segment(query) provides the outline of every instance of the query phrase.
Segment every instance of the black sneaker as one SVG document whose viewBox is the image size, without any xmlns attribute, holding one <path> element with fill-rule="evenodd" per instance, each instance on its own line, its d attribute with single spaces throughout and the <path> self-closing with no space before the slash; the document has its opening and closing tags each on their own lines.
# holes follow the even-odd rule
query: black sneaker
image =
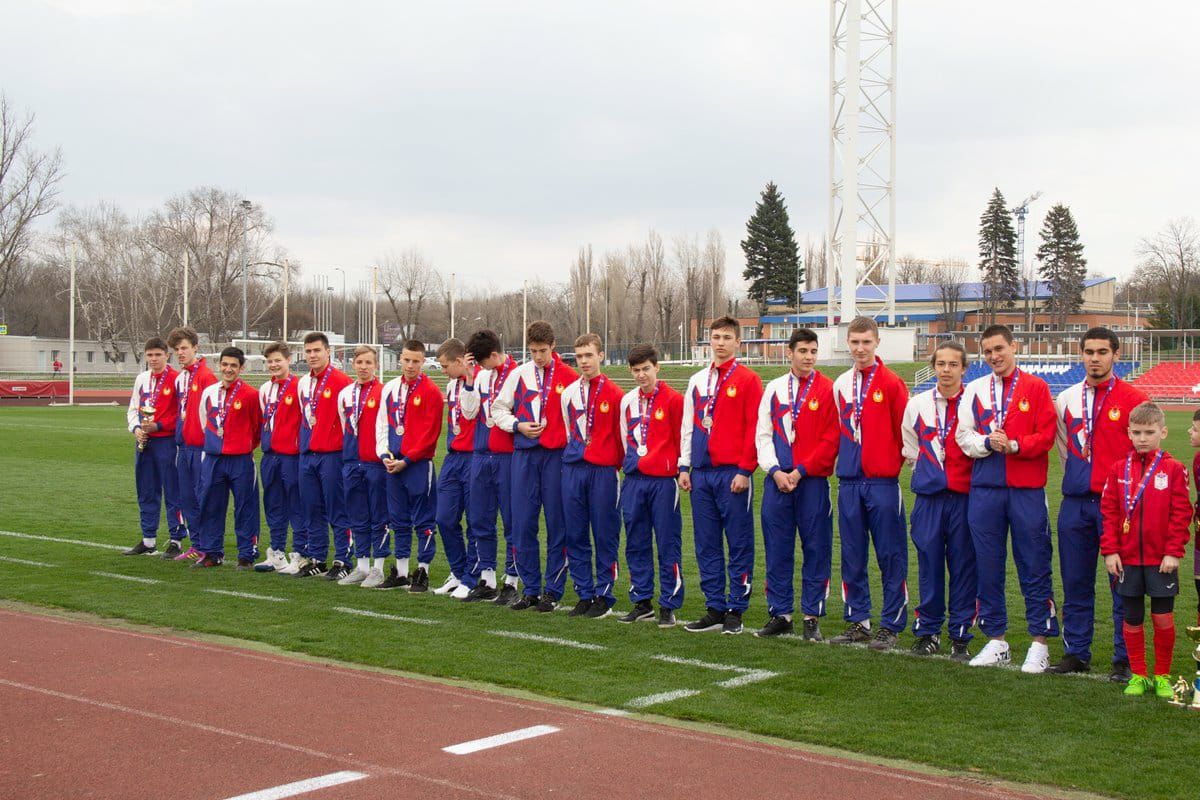
<svg viewBox="0 0 1200 800">
<path fill-rule="evenodd" d="M 541 613 L 547 613 L 552 612 L 558 608 L 558 598 L 549 593 L 544 593 L 537 601 L 536 610 Z"/>
<path fill-rule="evenodd" d="M 819 625 L 819 620 L 816 618 L 805 618 L 803 622 L 803 631 L 802 636 L 805 641 L 811 641 L 820 642 L 824 640 Z"/>
<path fill-rule="evenodd" d="M 915 655 L 926 656 L 938 653 L 940 649 L 940 638 L 936 635 L 926 635 L 918 637 L 910 652 Z"/>
<path fill-rule="evenodd" d="M 663 608 L 661 606 L 657 622 L 658 627 L 663 629 L 676 627 L 677 622 L 673 609 Z"/>
<path fill-rule="evenodd" d="M 468 593 L 463 601 L 468 602 L 491 601 L 497 599 L 498 594 L 497 590 L 493 587 L 488 586 L 484 581 L 479 581 Z"/>
<path fill-rule="evenodd" d="M 142 555 L 151 555 L 157 552 L 156 546 L 148 546 L 140 540 L 136 545 L 123 551 L 123 555 L 131 556 Z"/>
<path fill-rule="evenodd" d="M 883 651 L 894 649 L 898 644 L 899 634 L 881 626 L 877 631 L 869 645 L 870 650 Z"/>
<path fill-rule="evenodd" d="M 597 619 L 607 617 L 611 612 L 611 608 L 605 598 L 597 596 L 592 601 L 588 610 L 584 615 L 588 618 Z"/>
<path fill-rule="evenodd" d="M 723 628 L 725 617 L 725 611 L 707 607 L 705 616 L 700 619 L 685 625 L 685 630 L 692 632 L 703 632 L 719 630 Z"/>
<path fill-rule="evenodd" d="M 254 565 L 254 561 L 251 559 L 247 559 L 239 557 L 237 560 L 236 569 L 243 570 L 253 569 Z"/>
<path fill-rule="evenodd" d="M 223 559 L 212 555 L 206 555 L 191 564 L 190 568 L 195 569 L 215 568 L 221 566 Z"/>
<path fill-rule="evenodd" d="M 339 560 L 335 560 L 326 573 L 322 576 L 325 580 L 334 581 L 340 580 L 350 574 L 350 569 L 345 563 Z"/>
<path fill-rule="evenodd" d="M 180 541 L 176 540 L 171 540 L 165 549 L 161 554 L 161 558 L 168 560 L 173 559 L 178 556 L 182 555 L 184 551 Z"/>
<path fill-rule="evenodd" d="M 847 628 L 842 633 L 830 639 L 830 644 L 843 644 L 864 643 L 870 641 L 871 637 L 871 633 L 869 628 L 858 622 L 853 622 L 848 624 Z"/>
<path fill-rule="evenodd" d="M 590 609 L 592 605 L 592 599 L 580 599 L 568 613 L 568 617 L 580 617 L 585 615 Z"/>
<path fill-rule="evenodd" d="M 722 630 L 723 634 L 735 635 L 743 633 L 743 625 L 741 612 L 730 610 L 725 615 Z"/>
<path fill-rule="evenodd" d="M 376 588 L 382 590 L 389 590 L 408 586 L 410 582 L 407 575 L 401 575 L 395 565 L 393 565 L 387 578 Z"/>
<path fill-rule="evenodd" d="M 1122 660 L 1113 662 L 1109 680 L 1115 683 L 1126 683 L 1131 679 L 1132 675 L 1128 661 Z"/>
<path fill-rule="evenodd" d="M 762 628 L 755 632 L 755 636 L 759 638 L 766 638 L 784 635 L 792 635 L 794 632 L 794 626 L 792 621 L 781 616 L 772 616 Z"/>
<path fill-rule="evenodd" d="M 951 651 L 950 658 L 955 661 L 963 662 L 967 662 L 971 659 L 971 655 L 969 651 L 967 640 L 951 639 Z"/>
<path fill-rule="evenodd" d="M 636 603 L 630 612 L 618 619 L 619 622 L 626 623 L 632 623 L 643 620 L 649 620 L 654 618 L 654 614 L 652 606 L 649 600 L 644 600 Z"/>
<path fill-rule="evenodd" d="M 504 606 L 511 606 L 520 599 L 516 586 L 506 583 L 500 590 L 494 601 L 497 605 Z"/>
<path fill-rule="evenodd" d="M 422 567 L 418 567 L 411 577 L 411 584 L 409 588 L 409 593 L 422 593 L 428 591 L 429 587 L 429 578 L 427 570 Z"/>
<path fill-rule="evenodd" d="M 1046 673 L 1057 674 L 1085 673 L 1090 671 L 1090 663 L 1082 660 L 1073 654 L 1065 654 L 1063 658 L 1057 663 L 1052 665 L 1046 669 Z"/>
<path fill-rule="evenodd" d="M 309 559 L 305 565 L 296 573 L 296 577 L 301 578 L 323 576 L 327 571 L 327 564 L 323 561 L 318 561 L 314 559 Z"/>
<path fill-rule="evenodd" d="M 532 608 L 537 608 L 538 604 L 538 597 L 534 595 L 524 595 L 510 606 L 511 610 L 522 611 Z"/>
</svg>

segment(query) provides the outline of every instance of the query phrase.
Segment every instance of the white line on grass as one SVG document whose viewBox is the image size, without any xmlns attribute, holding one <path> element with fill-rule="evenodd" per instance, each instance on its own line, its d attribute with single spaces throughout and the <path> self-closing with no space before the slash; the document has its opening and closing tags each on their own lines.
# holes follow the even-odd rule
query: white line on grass
<svg viewBox="0 0 1200 800">
<path fill-rule="evenodd" d="M 734 688 L 766 680 L 778 676 L 779 673 L 766 670 L 749 670 L 743 672 L 737 676 L 717 683 L 716 685 L 723 688 Z"/>
<path fill-rule="evenodd" d="M 630 712 L 625 709 L 605 708 L 603 709 L 598 709 L 595 713 L 602 715 L 616 717 L 624 717 L 629 716 Z"/>
<path fill-rule="evenodd" d="M 532 641 L 585 650 L 600 651 L 607 649 L 604 645 L 582 642 L 516 631 L 491 630 L 487 632 L 492 635 L 523 640 Z"/>
<path fill-rule="evenodd" d="M 145 584 L 158 584 L 163 582 L 157 579 L 148 578 L 125 575 L 117 573 L 98 571 L 93 571 L 88 574 L 97 576 L 120 580 Z"/>
<path fill-rule="evenodd" d="M 379 619 L 423 625 L 433 625 L 438 623 L 438 620 L 400 616 L 366 610 L 347 607 L 333 607 L 332 610 L 341 613 Z"/>
<path fill-rule="evenodd" d="M 711 670 L 741 672 L 748 670 L 739 666 L 708 662 L 693 659 L 661 654 L 656 654 L 651 656 L 652 659 L 668 663 L 697 667 Z"/>
<path fill-rule="evenodd" d="M 729 671 L 738 673 L 736 677 L 731 678 L 718 682 L 717 686 L 723 688 L 734 688 L 762 681 L 778 676 L 780 673 L 767 670 L 749 668 L 666 655 L 658 654 L 650 657 L 654 659 L 668 663 L 676 664 L 720 671 Z"/>
<path fill-rule="evenodd" d="M 206 592 L 227 596 L 242 598 L 246 599 L 261 600 L 273 602 L 289 602 L 288 598 L 256 594 L 252 593 L 217 589 L 205 589 Z"/>
<path fill-rule="evenodd" d="M 239 795 L 227 800 L 281 800 L 321 789 L 357 781 L 369 777 L 365 773 L 350 771 L 340 771 L 325 775 L 307 779 L 262 790 Z"/>
<path fill-rule="evenodd" d="M 654 705 L 668 702 L 700 694 L 700 690 L 685 689 L 681 689 L 635 698 L 626 702 L 626 706 L 633 708 L 643 708 Z"/>
<path fill-rule="evenodd" d="M 0 556 L 0 561 L 10 562 L 23 565 L 41 567 L 47 567 L 51 568 L 56 567 L 56 565 L 48 563 L 17 558 Z"/>
<path fill-rule="evenodd" d="M 549 725 L 537 725 L 441 748 L 445 752 L 457 755 L 464 755 L 541 736 L 559 732 L 559 728 Z"/>
<path fill-rule="evenodd" d="M 21 533 L 10 531 L 0 530 L 0 535 L 23 539 L 54 542 L 121 551 L 127 549 L 121 546 L 98 542 L 54 537 Z"/>
</svg>

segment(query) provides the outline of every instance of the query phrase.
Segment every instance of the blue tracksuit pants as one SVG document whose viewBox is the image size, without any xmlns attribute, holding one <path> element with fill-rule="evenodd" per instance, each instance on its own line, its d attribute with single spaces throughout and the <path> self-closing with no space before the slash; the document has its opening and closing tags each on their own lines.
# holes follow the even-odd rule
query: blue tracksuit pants
<svg viewBox="0 0 1200 800">
<path fill-rule="evenodd" d="M 348 565 L 350 561 L 351 531 L 345 512 L 344 493 L 342 485 L 342 453 L 338 452 L 309 452 L 300 454 L 300 489 L 305 512 L 305 535 L 301 555 L 323 562 L 327 560 L 329 549 L 329 532 L 332 528 L 335 551 L 334 558 Z"/>
<path fill-rule="evenodd" d="M 1090 494 L 1083 497 L 1063 495 L 1058 518 L 1058 549 L 1063 590 L 1062 619 L 1062 636 L 1065 653 L 1074 655 L 1084 661 L 1090 662 L 1092 641 L 1094 637 L 1096 577 L 1102 521 L 1099 508 L 1100 500 L 1098 495 Z M 1110 579 L 1109 584 L 1112 602 L 1113 640 L 1113 661 L 1129 661 L 1123 636 L 1124 606 L 1117 594 L 1115 581 Z"/>
<path fill-rule="evenodd" d="M 566 574 L 566 548 L 562 498 L 562 450 L 537 447 L 517 448 L 513 454 L 511 476 L 514 527 L 516 534 L 516 570 L 527 596 L 537 596 L 542 592 L 543 576 L 541 565 L 539 535 L 539 512 L 545 513 L 546 527 L 545 592 L 559 600 L 563 596 Z"/>
<path fill-rule="evenodd" d="M 346 513 L 351 531 L 355 558 L 386 558 L 390 551 L 388 544 L 388 518 L 386 484 L 386 470 L 380 462 L 351 461 L 342 463 L 342 480 Z"/>
<path fill-rule="evenodd" d="M 484 453 L 476 452 L 470 462 L 470 483 L 467 500 L 468 560 L 469 570 L 476 579 L 482 570 L 496 570 L 498 544 L 496 518 L 499 511 L 505 538 L 505 574 L 516 577 L 515 556 L 515 531 L 512 513 L 512 453 Z"/>
<path fill-rule="evenodd" d="M 692 469 L 691 473 L 692 487 L 692 508 L 695 548 L 701 579 L 701 590 L 709 608 L 742 612 L 748 607 L 752 589 L 754 558 L 753 479 L 747 492 L 735 494 L 730 489 L 732 479 L 739 473 L 735 465 Z"/>
<path fill-rule="evenodd" d="M 681 546 L 682 522 L 677 481 L 673 478 L 648 476 L 635 472 L 625 476 L 620 493 L 620 504 L 626 532 L 626 557 L 630 580 L 629 598 L 634 603 L 651 600 L 654 596 L 654 548 L 658 551 L 660 606 L 666 609 L 680 609 L 684 598 L 684 588 L 681 569 Z"/>
<path fill-rule="evenodd" d="M 602 597 L 610 608 L 615 603 L 614 591 L 619 572 L 618 557 L 620 530 L 619 496 L 621 490 L 616 468 L 581 462 L 563 464 L 561 499 L 566 530 L 565 534 L 568 569 L 580 600 L 590 600 L 596 597 Z M 594 578 L 593 573 L 593 541 L 594 545 Z"/>
<path fill-rule="evenodd" d="M 184 534 L 192 538 L 192 546 L 199 550 L 197 540 L 203 537 L 202 528 L 203 524 L 200 505 L 200 477 L 202 448 L 188 445 L 177 445 L 176 460 L 178 495 L 178 502 L 186 527 Z"/>
<path fill-rule="evenodd" d="M 967 520 L 968 495 L 947 490 L 930 495 L 918 494 L 915 498 L 910 523 L 910 532 L 918 557 L 919 602 L 916 607 L 912 630 L 915 636 L 940 635 L 947 612 L 946 573 L 949 572 L 949 633 L 954 640 L 969 641 L 972 637 L 976 606 L 977 575 L 974 548 Z"/>
<path fill-rule="evenodd" d="M 180 503 L 175 441 L 170 437 L 150 437 L 144 451 L 135 453 L 135 481 L 142 534 L 143 538 L 156 538 L 162 505 L 166 506 L 166 519 L 170 539 L 177 542 L 183 539 L 187 532 Z"/>
<path fill-rule="evenodd" d="M 259 499 L 257 476 L 253 455 L 217 455 L 205 454 L 201 464 L 201 493 L 202 513 L 205 520 L 203 542 L 198 548 L 207 555 L 223 558 L 226 513 L 231 492 L 234 500 L 234 521 L 238 558 L 252 560 L 257 557 L 257 542 L 260 530 Z"/>
<path fill-rule="evenodd" d="M 304 506 L 300 495 L 299 472 L 299 454 L 281 454 L 269 451 L 263 454 L 259 466 L 264 514 L 270 534 L 270 548 L 279 551 L 286 551 L 289 522 L 293 533 L 293 547 L 299 552 L 296 542 L 306 528 Z"/>
<path fill-rule="evenodd" d="M 390 525 L 395 535 L 394 549 L 397 558 L 409 558 L 412 553 L 413 534 L 415 529 L 417 537 L 417 563 L 430 564 L 436 553 L 435 531 L 436 527 L 437 485 L 433 462 L 429 459 L 411 462 L 401 473 L 387 475 L 387 506 Z"/>
<path fill-rule="evenodd" d="M 873 544 L 882 580 L 883 601 L 881 615 L 881 626 L 897 633 L 905 629 L 908 600 L 907 583 L 908 556 L 904 506 L 898 481 L 894 479 L 845 479 L 839 482 L 838 504 L 839 534 L 841 545 L 841 570 L 845 608 L 843 617 L 849 622 L 861 622 L 870 619 L 872 607 L 867 573 L 869 544 Z"/>
<path fill-rule="evenodd" d="M 794 611 L 794 587 L 796 539 L 798 533 L 803 557 L 802 565 L 801 611 L 805 616 L 824 617 L 831 574 L 833 527 L 828 479 L 824 477 L 805 477 L 790 494 L 781 492 L 769 476 L 766 480 L 760 515 L 763 534 L 766 563 L 766 594 L 770 616 L 792 615 Z"/>
<path fill-rule="evenodd" d="M 472 452 L 450 451 L 444 458 L 439 475 L 436 508 L 436 522 L 442 541 L 444 550 L 452 575 L 468 587 L 474 587 L 478 578 L 470 571 L 470 564 L 479 561 L 474 552 L 475 544 L 468 531 L 464 531 L 462 521 L 470 502 L 469 498 L 473 456 Z"/>
</svg>

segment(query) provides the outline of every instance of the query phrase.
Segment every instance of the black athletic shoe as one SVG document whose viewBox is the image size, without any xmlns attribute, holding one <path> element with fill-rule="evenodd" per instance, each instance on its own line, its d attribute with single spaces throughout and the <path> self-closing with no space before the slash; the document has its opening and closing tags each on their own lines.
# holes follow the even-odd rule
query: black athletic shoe
<svg viewBox="0 0 1200 800">
<path fill-rule="evenodd" d="M 649 620 L 654 618 L 654 614 L 652 606 L 649 600 L 643 600 L 635 604 L 631 611 L 618 619 L 619 622 L 626 623 L 632 623 L 643 620 Z"/>
<path fill-rule="evenodd" d="M 520 599 L 516 586 L 506 583 L 500 590 L 494 601 L 497 605 L 504 606 L 511 606 Z"/>
<path fill-rule="evenodd" d="M 382 590 L 388 590 L 405 587 L 409 585 L 410 581 L 407 575 L 401 575 L 398 571 L 397 567 L 393 565 L 387 578 L 376 588 Z"/>
<path fill-rule="evenodd" d="M 592 599 L 580 599 L 568 613 L 568 617 L 580 617 L 585 615 L 590 609 L 592 605 Z"/>
<path fill-rule="evenodd" d="M 1132 675 L 1128 661 L 1113 661 L 1112 668 L 1109 678 L 1110 681 L 1116 683 L 1126 683 L 1131 679 Z"/>
<path fill-rule="evenodd" d="M 247 559 L 239 557 L 237 560 L 236 568 L 240 570 L 254 569 L 254 563 L 252 559 Z"/>
<path fill-rule="evenodd" d="M 823 636 L 819 627 L 819 620 L 815 618 L 806 618 L 803 622 L 803 631 L 802 636 L 804 640 L 811 641 L 820 642 L 824 640 Z"/>
<path fill-rule="evenodd" d="M 926 656 L 938 653 L 940 649 L 940 638 L 935 635 L 919 636 L 909 652 L 915 655 Z"/>
<path fill-rule="evenodd" d="M 674 610 L 660 607 L 660 610 L 657 622 L 658 627 L 663 629 L 676 627 L 677 622 Z"/>
<path fill-rule="evenodd" d="M 537 601 L 536 610 L 541 613 L 547 613 L 552 612 L 558 608 L 558 598 L 549 593 L 544 593 Z"/>
<path fill-rule="evenodd" d="M 335 560 L 326 573 L 322 576 L 325 580 L 334 581 L 340 580 L 350 574 L 350 569 L 345 563 L 339 560 Z"/>
<path fill-rule="evenodd" d="M 707 607 L 705 616 L 700 619 L 685 625 L 684 629 L 690 632 L 703 632 L 719 630 L 723 628 L 725 617 L 725 611 Z"/>
<path fill-rule="evenodd" d="M 869 628 L 858 622 L 853 622 L 848 624 L 847 628 L 842 633 L 830 639 L 830 644 L 840 644 L 865 643 L 871 640 L 871 633 Z"/>
<path fill-rule="evenodd" d="M 479 581 L 468 593 L 463 602 L 469 602 L 490 601 L 498 599 L 498 591 L 493 587 L 488 586 L 484 581 Z"/>
<path fill-rule="evenodd" d="M 607 617 L 611 612 L 611 608 L 605 598 L 597 596 L 592 601 L 589 608 L 585 614 L 587 618 L 597 619 Z"/>
<path fill-rule="evenodd" d="M 722 634 L 735 635 L 743 633 L 743 625 L 741 612 L 730 610 L 725 615 L 722 628 Z"/>
<path fill-rule="evenodd" d="M 792 635 L 794 632 L 794 626 L 792 621 L 780 616 L 773 616 L 768 619 L 766 624 L 753 635 L 759 638 L 766 638 L 784 635 Z"/>
<path fill-rule="evenodd" d="M 1085 673 L 1090 671 L 1090 663 L 1082 660 L 1073 654 L 1065 654 L 1063 658 L 1057 663 L 1052 665 L 1046 669 L 1046 673 L 1057 674 Z"/>
<path fill-rule="evenodd" d="M 968 662 L 972 657 L 969 651 L 967 640 L 951 639 L 951 653 L 950 658 L 955 661 L 964 662 Z"/>
<path fill-rule="evenodd" d="M 124 550 L 122 554 L 127 556 L 144 555 L 151 555 L 157 552 L 156 546 L 148 546 L 143 542 L 139 541 L 134 547 Z"/>
<path fill-rule="evenodd" d="M 429 578 L 427 570 L 422 567 L 418 567 L 411 577 L 411 584 L 409 588 L 409 593 L 422 593 L 428 591 L 429 587 Z"/>
<path fill-rule="evenodd" d="M 183 554 L 184 551 L 180 541 L 176 540 L 171 540 L 166 548 L 161 554 L 161 558 L 169 560 L 174 558 Z"/>
<path fill-rule="evenodd" d="M 511 610 L 522 611 L 532 608 L 538 608 L 539 597 L 533 595 L 524 595 L 510 606 Z"/>
<path fill-rule="evenodd" d="M 296 577 L 300 578 L 313 577 L 319 577 L 325 575 L 327 571 L 327 567 L 326 562 L 313 559 L 309 559 L 307 563 L 296 573 Z"/>
<path fill-rule="evenodd" d="M 206 555 L 191 564 L 190 568 L 195 569 L 215 568 L 221 566 L 223 559 L 212 555 Z"/>
<path fill-rule="evenodd" d="M 870 650 L 883 651 L 894 649 L 898 644 L 899 635 L 895 632 L 887 629 L 881 626 L 877 631 L 869 645 Z"/>
</svg>

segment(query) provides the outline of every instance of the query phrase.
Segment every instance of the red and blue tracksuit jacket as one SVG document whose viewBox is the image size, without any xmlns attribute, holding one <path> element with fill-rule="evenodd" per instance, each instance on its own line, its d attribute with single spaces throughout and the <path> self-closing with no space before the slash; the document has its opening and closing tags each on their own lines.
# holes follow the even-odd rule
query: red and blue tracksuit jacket
<svg viewBox="0 0 1200 800">
<path fill-rule="evenodd" d="M 299 483 L 299 430 L 301 422 L 301 413 L 298 394 L 299 376 L 290 373 L 279 382 L 272 378 L 259 387 L 260 406 L 262 418 L 261 446 L 262 452 L 259 468 L 264 516 L 269 530 L 271 548 L 282 552 L 286 550 L 288 526 L 290 522 L 294 537 L 304 535 L 306 525 Z"/>
<path fill-rule="evenodd" d="M 140 373 L 135 380 L 127 412 L 127 427 L 131 433 L 143 424 L 141 408 L 153 408 L 153 421 L 159 429 L 150 434 L 144 450 L 137 452 L 135 458 L 135 480 L 139 509 L 139 516 L 143 538 L 156 538 L 160 514 L 160 505 L 165 505 L 168 529 L 171 541 L 180 541 L 186 534 L 186 526 L 180 504 L 175 438 L 178 415 L 177 373 L 168 365 L 156 375 L 147 370 Z"/>
<path fill-rule="evenodd" d="M 200 506 L 201 457 L 204 440 L 203 426 L 199 412 L 199 403 L 203 392 L 217 380 L 202 357 L 194 360 L 190 366 L 181 368 L 176 378 L 175 392 L 179 405 L 176 427 L 175 442 L 177 446 L 176 464 L 179 490 L 179 505 L 189 531 L 195 528 L 198 537 L 203 523 Z M 196 543 L 196 538 L 192 537 L 193 547 Z"/>
<path fill-rule="evenodd" d="M 307 524 L 301 555 L 323 562 L 327 560 L 331 529 L 333 534 L 336 561 L 349 564 L 351 532 L 345 508 L 342 480 L 342 460 L 343 432 L 337 407 L 339 393 L 352 382 L 351 378 L 330 364 L 315 375 L 311 370 L 299 379 L 298 395 L 302 416 L 299 432 L 301 498 L 304 504 Z"/>
<path fill-rule="evenodd" d="M 447 452 L 438 477 L 438 489 L 435 518 L 452 575 L 469 588 L 474 588 L 478 577 L 473 568 L 478 562 L 475 542 L 468 526 L 465 530 L 462 523 L 469 506 L 471 476 L 476 427 L 485 427 L 478 422 L 478 393 L 473 390 L 481 370 L 474 365 L 469 376 L 449 380 L 446 387 Z M 469 418 L 464 411 L 464 398 L 471 395 L 467 403 L 473 412 Z M 464 391 L 469 382 L 473 391 Z"/>
<path fill-rule="evenodd" d="M 205 536 L 198 548 L 207 555 L 224 558 L 224 526 L 229 497 L 233 494 L 235 531 L 239 559 L 252 560 L 257 557 L 257 541 L 260 529 L 259 494 L 253 452 L 259 444 L 262 422 L 260 400 L 257 390 L 240 378 L 229 388 L 221 382 L 209 386 L 201 395 L 198 412 L 204 422 L 204 454 L 201 465 L 201 505 Z"/>
<path fill-rule="evenodd" d="M 442 415 L 444 400 L 441 392 L 428 376 L 421 372 L 413 381 L 400 376 L 391 380 L 382 388 L 382 411 L 376 419 L 376 451 L 381 459 L 389 455 L 408 464 L 402 472 L 389 475 L 387 481 L 387 503 L 390 523 L 395 535 L 395 551 L 397 558 L 407 559 L 411 554 L 413 531 L 418 535 L 418 563 L 428 565 L 436 553 L 436 502 L 437 486 L 433 458 L 442 430 Z"/>
<path fill-rule="evenodd" d="M 385 558 L 389 553 L 387 530 L 386 472 L 376 452 L 376 423 L 382 404 L 382 383 L 374 377 L 365 384 L 356 381 L 341 390 L 338 396 L 338 412 L 343 435 L 342 462 L 342 488 L 355 558 Z"/>
<path fill-rule="evenodd" d="M 473 455 L 470 468 L 467 514 L 468 534 L 470 543 L 469 571 L 476 578 L 485 571 L 494 572 L 497 568 L 498 540 L 496 519 L 499 512 L 506 540 L 505 550 L 505 573 L 515 579 L 515 540 L 512 507 L 511 469 L 513 446 L 513 434 L 496 425 L 492 413 L 493 403 L 502 385 L 515 371 L 517 363 L 507 355 L 504 362 L 496 369 L 479 369 L 473 377 L 473 382 L 462 387 L 460 398 L 463 417 L 474 421 Z"/>
</svg>

